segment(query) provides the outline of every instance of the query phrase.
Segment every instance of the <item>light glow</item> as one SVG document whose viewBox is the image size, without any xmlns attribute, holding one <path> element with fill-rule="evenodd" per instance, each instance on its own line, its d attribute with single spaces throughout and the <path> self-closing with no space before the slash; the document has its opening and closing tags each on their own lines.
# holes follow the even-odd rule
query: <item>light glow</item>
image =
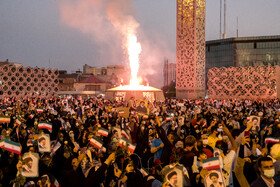
<svg viewBox="0 0 280 187">
<path fill-rule="evenodd" d="M 138 85 L 123 85 L 125 86 L 121 86 L 109 89 L 108 91 L 161 91 L 161 90 L 150 86 Z"/>
<path fill-rule="evenodd" d="M 130 86 L 136 88 L 139 84 L 138 76 L 139 66 L 139 56 L 141 52 L 141 45 L 137 40 L 137 39 L 136 35 L 132 34 L 129 34 L 128 37 L 128 48 L 129 62 L 131 71 Z"/>
</svg>

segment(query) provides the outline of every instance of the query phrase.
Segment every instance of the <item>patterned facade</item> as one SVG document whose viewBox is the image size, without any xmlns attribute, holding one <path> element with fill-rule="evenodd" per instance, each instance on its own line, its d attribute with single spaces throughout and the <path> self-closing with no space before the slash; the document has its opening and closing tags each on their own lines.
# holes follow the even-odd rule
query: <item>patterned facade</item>
<svg viewBox="0 0 280 187">
<path fill-rule="evenodd" d="M 176 63 L 176 98 L 199 98 L 205 96 L 205 0 L 177 0 L 177 24 Z"/>
<path fill-rule="evenodd" d="M 206 75 L 210 68 L 217 67 L 225 67 L 236 66 L 234 67 L 240 66 L 244 67 L 245 66 L 265 66 L 272 65 L 270 66 L 280 65 L 280 35 L 273 36 L 262 36 L 230 38 L 218 40 L 206 41 Z"/>
<path fill-rule="evenodd" d="M 234 67 L 224 68 L 226 67 L 218 68 L 214 68 L 210 69 L 207 75 L 208 81 L 207 83 L 208 89 L 207 93 L 209 98 L 218 99 L 267 99 L 280 98 L 280 80 L 280 66 L 257 66 L 255 67 L 250 66 L 246 67 Z"/>
<path fill-rule="evenodd" d="M 9 97 L 44 97 L 48 98 L 57 95 L 58 87 L 58 70 L 55 70 L 35 67 L 35 68 L 19 66 L 4 65 L 0 67 L 0 98 Z"/>
</svg>

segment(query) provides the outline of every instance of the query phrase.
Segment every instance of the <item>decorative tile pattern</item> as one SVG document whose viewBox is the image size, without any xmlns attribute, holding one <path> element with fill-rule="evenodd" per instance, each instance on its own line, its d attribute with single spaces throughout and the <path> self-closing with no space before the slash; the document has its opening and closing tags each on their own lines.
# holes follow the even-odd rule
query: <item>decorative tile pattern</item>
<svg viewBox="0 0 280 187">
<path fill-rule="evenodd" d="M 44 97 L 48 98 L 57 95 L 58 87 L 58 73 L 59 75 L 57 68 L 56 70 L 40 68 L 34 67 L 36 68 L 27 67 L 25 68 L 21 66 L 20 67 L 14 66 L 5 65 L 0 67 L 0 98 L 9 97 Z"/>
<path fill-rule="evenodd" d="M 176 90 L 187 90 L 192 91 L 195 96 L 197 91 L 205 90 L 205 0 L 177 0 L 177 29 L 176 64 Z M 202 95 L 197 94 L 201 97 Z"/>
<path fill-rule="evenodd" d="M 226 67 L 218 68 L 211 68 L 207 74 L 208 78 L 207 85 L 208 89 L 207 93 L 209 98 L 233 99 L 233 98 L 242 99 L 246 99 L 248 98 L 253 99 L 266 98 L 264 99 L 277 98 L 277 90 L 276 86 L 277 80 L 277 74 L 279 77 L 279 66 L 261 66 L 253 67 L 249 66 L 247 67 L 234 67 L 224 68 Z"/>
</svg>

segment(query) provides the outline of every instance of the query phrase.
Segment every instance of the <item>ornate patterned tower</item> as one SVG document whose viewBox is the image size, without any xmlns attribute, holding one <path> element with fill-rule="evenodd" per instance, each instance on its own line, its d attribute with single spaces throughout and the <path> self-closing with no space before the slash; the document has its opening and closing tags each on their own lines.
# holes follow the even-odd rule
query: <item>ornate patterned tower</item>
<svg viewBox="0 0 280 187">
<path fill-rule="evenodd" d="M 177 29 L 176 58 L 176 94 L 177 98 L 190 98 L 194 99 L 202 97 L 205 98 L 205 0 L 177 0 Z"/>
</svg>

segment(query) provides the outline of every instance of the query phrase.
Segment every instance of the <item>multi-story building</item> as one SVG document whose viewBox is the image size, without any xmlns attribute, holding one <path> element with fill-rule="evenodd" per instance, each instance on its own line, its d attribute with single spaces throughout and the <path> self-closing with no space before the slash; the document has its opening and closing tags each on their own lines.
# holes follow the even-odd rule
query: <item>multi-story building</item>
<svg viewBox="0 0 280 187">
<path fill-rule="evenodd" d="M 273 66 L 276 65 L 280 65 L 280 35 L 276 36 L 269 36 L 247 37 L 243 37 L 223 39 L 218 40 L 206 41 L 206 74 L 212 67 L 228 67 L 232 66 L 236 67 L 241 66 L 264 66 L 269 65 Z"/>
<path fill-rule="evenodd" d="M 97 96 L 101 94 L 104 94 L 107 89 L 113 87 L 111 82 L 109 82 L 105 80 L 99 78 L 95 75 L 87 73 L 83 73 L 79 71 L 77 71 L 73 73 L 68 74 L 67 71 L 59 71 L 59 90 L 58 94 L 64 96 L 68 95 L 77 96 Z"/>
<path fill-rule="evenodd" d="M 168 59 L 164 59 L 164 67 L 163 71 L 164 77 L 164 86 L 166 86 L 170 85 L 170 84 L 173 80 L 175 83 L 176 79 L 176 63 L 172 63 L 168 62 Z"/>
<path fill-rule="evenodd" d="M 101 79 L 107 82 L 111 82 L 114 85 L 119 85 L 123 82 L 127 83 L 129 79 L 129 75 L 128 72 L 124 66 L 118 65 L 110 65 L 106 67 L 102 67 L 100 68 L 96 67 L 92 67 L 86 64 L 83 67 L 83 74 L 90 74 L 94 75 L 100 79 Z"/>
</svg>

